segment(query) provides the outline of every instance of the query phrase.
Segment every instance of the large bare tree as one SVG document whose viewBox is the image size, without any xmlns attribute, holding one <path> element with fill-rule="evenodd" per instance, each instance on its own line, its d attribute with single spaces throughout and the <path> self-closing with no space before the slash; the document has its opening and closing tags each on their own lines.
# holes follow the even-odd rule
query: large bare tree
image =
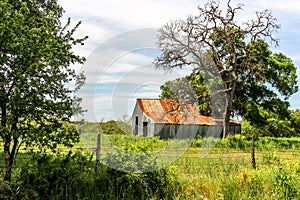
<svg viewBox="0 0 300 200">
<path fill-rule="evenodd" d="M 258 74 L 263 71 L 261 63 L 255 61 L 262 60 L 262 56 L 257 49 L 263 49 L 267 41 L 278 45 L 278 40 L 272 37 L 273 32 L 277 30 L 279 26 L 269 10 L 265 10 L 260 12 L 256 12 L 254 18 L 245 22 L 239 22 L 237 14 L 243 7 L 242 3 L 235 6 L 231 6 L 231 0 L 228 0 L 226 9 L 222 10 L 219 3 L 215 1 L 210 1 L 203 7 L 198 6 L 199 14 L 196 16 L 191 16 L 184 20 L 173 21 L 162 27 L 159 31 L 158 44 L 158 48 L 162 51 L 162 55 L 155 60 L 155 66 L 165 69 L 180 68 L 190 65 L 194 67 L 193 73 L 199 73 L 203 71 L 211 72 L 216 70 L 221 79 L 223 87 L 222 91 L 225 95 L 225 105 L 223 119 L 223 138 L 225 138 L 229 131 L 229 123 L 233 108 L 233 103 L 236 86 L 240 74 L 249 71 L 249 73 Z"/>
</svg>

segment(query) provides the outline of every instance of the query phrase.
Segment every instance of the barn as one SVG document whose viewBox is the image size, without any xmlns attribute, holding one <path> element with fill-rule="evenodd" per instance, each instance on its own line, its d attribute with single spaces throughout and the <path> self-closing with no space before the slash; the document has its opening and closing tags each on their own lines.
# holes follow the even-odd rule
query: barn
<svg viewBox="0 0 300 200">
<path fill-rule="evenodd" d="M 136 100 L 135 107 L 132 116 L 132 134 L 138 136 L 150 137 L 155 136 L 159 136 L 162 138 L 189 138 L 213 136 L 214 137 L 221 137 L 223 128 L 220 120 L 214 119 L 212 117 L 204 116 L 199 114 L 197 105 L 187 100 L 159 99 L 152 99 L 140 98 Z M 241 124 L 232 120 L 230 123 L 230 133 L 241 134 Z"/>
</svg>

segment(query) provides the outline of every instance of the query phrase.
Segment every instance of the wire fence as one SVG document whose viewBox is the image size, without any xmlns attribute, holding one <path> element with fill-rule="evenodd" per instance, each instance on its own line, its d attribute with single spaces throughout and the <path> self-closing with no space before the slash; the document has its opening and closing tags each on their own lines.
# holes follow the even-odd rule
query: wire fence
<svg viewBox="0 0 300 200">
<path fill-rule="evenodd" d="M 154 148 L 148 151 L 159 156 L 159 158 L 166 161 L 173 160 L 170 164 L 186 172 L 197 171 L 204 171 L 209 173 L 213 170 L 223 172 L 230 170 L 237 170 L 242 167 L 251 168 L 251 151 L 250 147 L 244 148 L 233 148 L 217 147 L 205 149 L 205 148 L 190 148 L 181 149 L 182 145 L 180 142 L 184 142 L 185 141 L 180 141 L 173 146 L 160 152 L 160 149 Z M 255 156 L 256 158 L 257 168 L 273 162 L 277 162 L 281 160 L 288 161 L 300 160 L 300 148 L 291 148 L 289 145 L 284 148 L 277 148 L 270 149 L 261 147 L 257 148 Z M 105 158 L 111 153 L 116 152 L 117 149 L 111 141 L 103 140 L 97 140 L 80 146 L 76 146 L 72 148 L 69 148 L 61 146 L 56 149 L 59 152 L 66 153 L 70 151 L 74 152 L 79 151 L 87 151 L 91 160 L 98 162 L 105 163 Z M 21 148 L 21 151 L 16 160 L 16 164 L 15 168 L 18 168 L 19 164 L 25 163 L 31 158 L 31 151 L 25 150 L 25 148 Z M 5 167 L 4 162 L 0 162 L 0 170 L 4 171 Z M 202 150 L 209 153 L 204 155 L 199 152 Z M 0 160 L 4 160 L 4 155 L 0 153 Z M 124 150 L 125 144 L 119 148 Z M 102 159 L 96 157 L 96 153 Z M 96 150 L 98 146 L 98 152 Z"/>
<path fill-rule="evenodd" d="M 228 153 L 226 148 L 223 153 L 221 148 L 211 153 L 204 157 L 199 157 L 199 153 L 192 152 L 192 153 L 187 152 L 175 159 L 173 158 L 179 150 L 177 149 L 170 149 L 159 156 L 161 160 L 162 159 L 168 160 L 173 159 L 174 161 L 170 165 L 174 166 L 179 169 L 187 173 L 201 172 L 209 174 L 228 173 L 233 170 L 238 170 L 241 168 L 251 168 L 251 153 L 249 152 L 234 150 Z M 300 150 L 294 149 L 280 149 L 279 151 L 275 151 L 265 150 L 256 151 L 256 160 L 258 168 L 273 162 L 288 161 L 295 161 L 300 160 Z M 27 162 L 32 157 L 31 151 L 22 150 L 18 156 L 16 160 L 16 164 L 15 168 L 18 169 L 19 166 Z M 115 149 L 111 148 L 102 148 L 101 151 L 101 158 L 100 162 L 104 163 L 105 158 Z M 81 151 L 85 149 L 80 147 L 72 148 L 61 147 L 56 150 L 63 153 L 71 151 Z M 89 149 L 88 151 L 91 159 L 96 161 L 95 154 L 95 149 Z M 4 162 L 0 162 L 0 170 L 3 172 L 5 169 Z M 4 160 L 4 155 L 0 153 L 0 160 Z"/>
</svg>

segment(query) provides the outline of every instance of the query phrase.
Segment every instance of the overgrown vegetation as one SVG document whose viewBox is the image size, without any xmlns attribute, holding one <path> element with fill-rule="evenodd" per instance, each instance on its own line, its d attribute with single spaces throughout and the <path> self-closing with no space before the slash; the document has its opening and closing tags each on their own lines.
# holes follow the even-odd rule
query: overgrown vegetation
<svg viewBox="0 0 300 200">
<path fill-rule="evenodd" d="M 209 66 L 215 66 L 226 91 L 226 96 L 223 127 L 223 140 L 212 138 L 200 138 L 192 140 L 162 140 L 158 137 L 148 138 L 141 138 L 128 135 L 131 130 L 124 117 L 123 121 L 113 121 L 94 123 L 82 121 L 74 123 L 70 122 L 71 117 L 84 111 L 80 107 L 80 100 L 75 94 L 84 83 L 85 76 L 70 68 L 70 64 L 84 64 L 85 58 L 75 54 L 71 50 L 77 45 L 83 45 L 86 38 L 73 38 L 81 22 L 72 27 L 70 18 L 64 26 L 60 20 L 63 14 L 63 8 L 54 0 L 26 0 L 22 1 L 6 0 L 0 2 L 0 109 L 0 142 L 3 152 L 0 156 L 1 179 L 0 184 L 0 199 L 181 199 L 300 199 L 300 119 L 299 110 L 289 112 L 287 99 L 298 90 L 296 68 L 291 59 L 281 53 L 273 53 L 264 39 L 268 38 L 274 41 L 271 33 L 279 28 L 270 11 L 256 12 L 256 19 L 241 26 L 234 20 L 237 11 L 242 9 L 241 5 L 232 8 L 230 0 L 227 5 L 227 12 L 223 17 L 218 3 L 210 0 L 204 8 L 199 7 L 200 15 L 188 18 L 187 21 L 174 21 L 160 29 L 159 48 L 164 52 L 155 64 L 159 67 L 168 68 L 182 67 L 194 63 L 195 68 L 192 74 L 184 79 L 178 79 L 163 86 L 162 98 L 187 98 L 192 96 L 199 104 L 199 108 L 202 114 L 211 114 L 212 110 L 208 99 L 213 96 L 203 80 L 214 74 L 215 70 L 208 69 Z M 229 128 L 229 120 L 232 110 L 252 123 L 243 122 L 243 135 L 227 135 Z M 250 137 L 254 133 L 255 139 L 257 170 L 252 170 L 250 152 L 251 144 Z M 101 146 L 102 155 L 95 160 L 95 148 Z M 105 136 L 107 140 L 96 144 L 98 136 Z M 191 80 L 192 87 L 188 92 L 181 90 L 188 85 Z M 203 69 L 212 74 L 202 74 Z M 114 146 L 118 147 L 118 151 L 112 151 Z M 279 99 L 278 93 L 285 99 Z M 164 166 L 167 161 L 170 165 Z"/>
<path fill-rule="evenodd" d="M 181 144 L 187 142 L 186 140 L 161 140 L 157 137 L 149 138 L 141 138 L 123 134 L 121 135 L 105 135 L 109 140 L 124 151 L 111 152 L 109 146 L 102 147 L 103 154 L 99 168 L 99 174 L 95 173 L 95 159 L 91 158 L 91 154 L 83 149 L 74 150 L 62 149 L 57 153 L 23 151 L 17 161 L 16 170 L 13 175 L 13 183 L 1 182 L 0 189 L 1 199 L 137 199 L 254 199 L 297 199 L 300 195 L 300 142 L 300 138 L 284 138 L 262 137 L 256 139 L 256 146 L 257 170 L 253 170 L 251 166 L 250 150 L 251 144 L 250 138 L 242 135 L 232 135 L 223 140 L 211 138 L 193 140 L 190 146 L 181 157 L 175 160 L 169 167 L 154 171 L 148 170 L 148 173 L 133 173 L 129 171 L 147 170 L 159 165 L 163 162 L 154 156 L 148 157 L 147 155 L 165 147 L 166 145 L 170 145 L 168 149 L 158 155 L 169 159 L 177 153 Z M 199 153 L 204 143 L 216 144 L 205 157 L 199 157 Z M 130 153 L 140 153 L 133 156 L 137 160 L 144 160 L 142 168 L 133 162 L 126 162 Z M 115 166 L 118 170 L 108 167 L 104 163 Z"/>
<path fill-rule="evenodd" d="M 171 168 L 166 168 L 159 170 L 146 173 L 133 173 L 121 171 L 107 167 L 106 165 L 100 164 L 98 173 L 95 173 L 95 162 L 90 160 L 88 156 L 82 151 L 72 152 L 70 151 L 66 154 L 60 153 L 52 154 L 43 152 L 35 153 L 31 153 L 26 162 L 18 166 L 19 174 L 11 185 L 4 182 L 0 184 L 1 199 L 73 199 L 149 199 L 149 197 L 157 199 L 172 199 L 178 190 L 179 184 Z M 121 155 L 115 155 L 121 159 L 126 158 Z M 114 162 L 118 162 L 121 160 L 116 160 L 116 156 Z"/>
<path fill-rule="evenodd" d="M 104 122 L 90 122 L 83 120 L 76 122 L 79 132 L 83 134 L 84 133 L 95 133 L 114 134 L 127 134 L 132 132 L 132 128 L 130 124 L 122 121 L 117 121 L 111 120 Z"/>
<path fill-rule="evenodd" d="M 262 126 L 252 125 L 247 120 L 243 121 L 242 125 L 242 129 L 243 135 L 247 136 L 251 136 L 254 132 L 257 136 L 263 137 L 267 136 L 272 137 L 299 137 L 300 135 L 300 119 L 299 115 L 295 114 L 295 111 L 291 110 L 293 111 L 288 111 L 291 113 L 288 119 L 283 120 L 266 113 L 266 111 L 262 111 L 263 115 L 267 119 L 267 123 Z"/>
</svg>

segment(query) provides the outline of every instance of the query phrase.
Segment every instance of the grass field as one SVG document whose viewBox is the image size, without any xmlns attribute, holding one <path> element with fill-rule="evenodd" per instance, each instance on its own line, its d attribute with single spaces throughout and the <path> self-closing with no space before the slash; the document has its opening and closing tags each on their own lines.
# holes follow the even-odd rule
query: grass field
<svg viewBox="0 0 300 200">
<path fill-rule="evenodd" d="M 217 140 L 210 138 L 206 139 L 186 140 L 161 140 L 158 138 L 140 138 L 127 135 L 102 135 L 101 140 L 100 159 L 102 164 L 112 160 L 121 160 L 120 169 L 126 167 L 137 166 L 131 162 L 122 163 L 121 157 L 129 152 L 138 155 L 149 155 L 153 158 L 158 159 L 157 165 L 166 166 L 174 173 L 177 181 L 176 186 L 171 190 L 174 194 L 171 199 L 300 199 L 300 138 L 257 138 L 255 143 L 256 147 L 255 155 L 257 164 L 257 169 L 252 169 L 251 160 L 251 140 L 239 135 L 230 136 L 224 140 Z M 65 154 L 71 150 L 75 151 L 81 148 L 89 160 L 92 157 L 92 162 L 95 163 L 95 151 L 97 144 L 97 134 L 90 133 L 86 133 L 82 135 L 80 144 L 76 144 L 73 149 L 60 147 L 59 151 Z M 18 177 L 20 173 L 18 167 L 25 164 L 29 160 L 30 152 L 22 150 L 17 160 L 14 177 Z M 161 199 L 149 192 L 149 196 L 142 198 L 149 199 Z M 120 153 L 117 149 L 122 150 L 124 154 Z M 123 199 L 120 195 L 117 199 Z M 1 158 L 3 161 L 3 155 L 1 154 Z M 3 169 L 3 163 L 0 163 Z M 108 193 L 113 191 L 105 191 Z"/>
<path fill-rule="evenodd" d="M 257 138 L 255 143 L 256 147 L 255 154 L 257 169 L 252 169 L 251 156 L 251 141 L 239 135 L 229 137 L 224 140 L 215 140 L 211 138 L 205 139 L 199 139 L 191 141 L 177 140 L 160 140 L 157 138 L 138 138 L 124 135 L 120 136 L 116 135 L 110 135 L 102 140 L 101 154 L 102 158 L 113 149 L 114 145 L 121 149 L 132 152 L 145 152 L 152 153 L 159 157 L 163 161 L 173 159 L 171 165 L 174 169 L 180 183 L 182 183 L 178 199 L 276 199 L 300 199 L 300 138 Z M 93 144 L 91 140 L 94 136 L 82 137 L 83 144 Z M 202 146 L 205 144 L 212 148 L 206 148 Z M 181 154 L 177 159 L 173 158 Z M 88 142 L 83 140 L 90 140 Z M 94 142 L 94 149 L 96 143 Z"/>
</svg>

